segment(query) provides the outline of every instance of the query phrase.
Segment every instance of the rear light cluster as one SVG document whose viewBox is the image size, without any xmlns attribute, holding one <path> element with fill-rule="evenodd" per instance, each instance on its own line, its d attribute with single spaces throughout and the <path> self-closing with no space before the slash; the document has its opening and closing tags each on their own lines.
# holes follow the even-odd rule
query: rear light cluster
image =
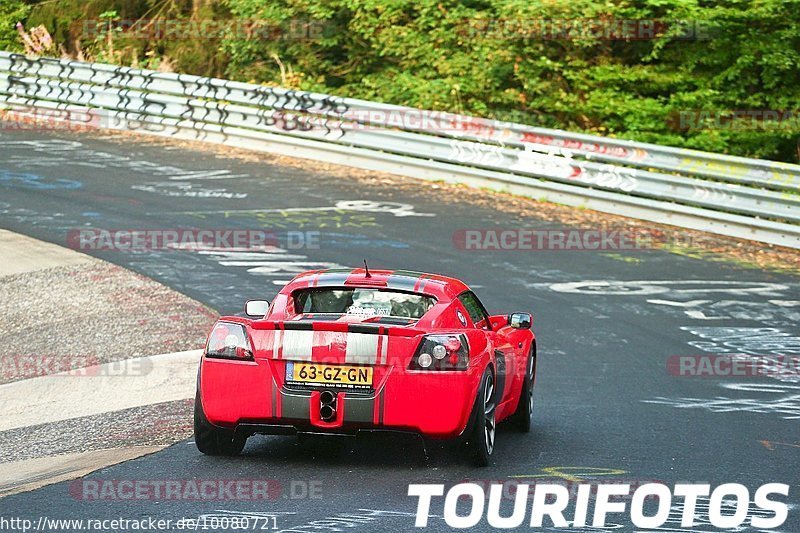
<svg viewBox="0 0 800 533">
<path fill-rule="evenodd" d="M 469 364 L 469 348 L 466 337 L 462 335 L 426 335 L 411 362 L 409 368 L 411 370 L 466 370 Z"/>
<path fill-rule="evenodd" d="M 237 324 L 221 322 L 216 324 L 210 336 L 206 350 L 206 357 L 246 360 L 253 360 L 253 355 L 247 335 L 244 326 Z"/>
</svg>

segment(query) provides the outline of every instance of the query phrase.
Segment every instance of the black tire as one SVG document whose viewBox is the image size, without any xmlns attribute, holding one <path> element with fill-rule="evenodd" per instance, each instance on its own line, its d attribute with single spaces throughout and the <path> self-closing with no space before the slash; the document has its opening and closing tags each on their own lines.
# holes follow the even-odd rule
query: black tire
<svg viewBox="0 0 800 533">
<path fill-rule="evenodd" d="M 517 408 L 510 418 L 510 421 L 516 429 L 524 433 L 529 433 L 531 429 L 534 406 L 534 398 L 533 398 L 536 367 L 536 355 L 533 346 L 526 362 L 526 371 L 519 403 Z"/>
<path fill-rule="evenodd" d="M 200 452 L 207 455 L 220 456 L 234 456 L 240 454 L 246 444 L 247 436 L 236 435 L 234 430 L 215 426 L 208 421 L 203 411 L 199 391 L 196 394 L 194 410 L 194 438 L 196 446 Z"/>
<path fill-rule="evenodd" d="M 488 467 L 491 455 L 494 449 L 496 432 L 496 420 L 495 416 L 496 406 L 495 380 L 491 369 L 487 368 L 483 375 L 474 407 L 474 416 L 472 432 L 468 443 L 476 465 L 482 467 Z"/>
</svg>

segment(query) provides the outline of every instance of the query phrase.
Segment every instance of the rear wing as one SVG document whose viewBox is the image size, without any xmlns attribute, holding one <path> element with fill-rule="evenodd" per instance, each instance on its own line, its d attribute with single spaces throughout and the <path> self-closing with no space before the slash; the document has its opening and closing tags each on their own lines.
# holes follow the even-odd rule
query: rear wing
<svg viewBox="0 0 800 533">
<path fill-rule="evenodd" d="M 409 326 L 386 324 L 352 323 L 316 320 L 280 321 L 262 320 L 250 321 L 249 327 L 256 331 L 271 330 L 294 331 L 311 331 L 352 333 L 414 337 L 424 334 L 426 331 Z"/>
</svg>

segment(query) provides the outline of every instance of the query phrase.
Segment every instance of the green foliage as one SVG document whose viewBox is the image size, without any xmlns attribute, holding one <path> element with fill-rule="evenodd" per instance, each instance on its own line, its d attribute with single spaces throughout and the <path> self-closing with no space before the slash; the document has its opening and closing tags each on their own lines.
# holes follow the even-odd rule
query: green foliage
<svg viewBox="0 0 800 533">
<path fill-rule="evenodd" d="M 708 110 L 718 113 L 758 109 L 799 111 L 800 99 L 800 0 L 725 0 L 716 4 L 692 0 L 576 1 L 534 2 L 527 0 L 475 0 L 466 2 L 427 0 L 225 0 L 234 16 L 260 18 L 283 22 L 292 19 L 322 21 L 328 25 L 324 38 L 304 41 L 282 40 L 263 41 L 226 39 L 223 48 L 230 58 L 226 76 L 270 83 L 286 83 L 276 59 L 293 68 L 295 87 L 425 108 L 448 110 L 545 126 L 743 155 L 798 161 L 798 122 L 769 130 L 724 128 L 712 122 L 681 129 L 676 117 Z M 689 32 L 674 23 L 663 38 L 632 40 L 558 38 L 558 28 L 570 23 L 580 26 L 599 20 L 690 20 Z"/>
<path fill-rule="evenodd" d="M 24 23 L 31 8 L 20 0 L 2 0 L 0 3 L 0 50 L 18 51 L 22 51 L 23 47 L 16 28 L 16 24 L 20 22 Z"/>
<path fill-rule="evenodd" d="M 220 39 L 198 34 L 182 39 L 133 39 L 123 34 L 79 44 L 91 57 L 109 57 L 117 62 L 153 66 L 168 57 L 175 70 L 363 98 L 423 108 L 452 111 L 537 125 L 734 154 L 790 161 L 798 161 L 798 124 L 766 129 L 727 129 L 711 120 L 695 121 L 684 128 L 676 117 L 704 112 L 722 114 L 737 110 L 779 110 L 800 111 L 800 0 L 420 0 L 51 0 L 36 7 L 29 19 L 42 21 L 59 42 L 66 41 L 76 48 L 76 37 L 63 31 L 80 20 L 114 10 L 123 18 L 151 17 L 227 21 L 230 27 Z M 584 28 L 592 21 L 638 21 L 651 19 L 674 22 L 660 28 L 661 36 L 654 39 L 565 38 L 558 31 L 568 24 Z M 241 31 L 246 21 L 260 21 L 253 31 Z M 690 21 L 690 32 L 673 21 Z"/>
</svg>

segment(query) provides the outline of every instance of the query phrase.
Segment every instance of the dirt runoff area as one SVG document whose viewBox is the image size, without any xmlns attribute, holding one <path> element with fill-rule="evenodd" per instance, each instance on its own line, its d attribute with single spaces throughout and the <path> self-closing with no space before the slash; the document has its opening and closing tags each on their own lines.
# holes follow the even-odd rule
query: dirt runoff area
<svg viewBox="0 0 800 533">
<path fill-rule="evenodd" d="M 0 459 L 0 496 L 27 490 L 49 483 L 80 476 L 104 466 L 149 453 L 190 436 L 197 364 L 207 334 L 217 316 L 211 309 L 146 277 L 84 254 L 0 229 L 0 256 L 15 258 L 0 264 L 0 337 L 4 339 L 4 348 L 0 354 L 0 439 L 4 444 Z"/>
</svg>

